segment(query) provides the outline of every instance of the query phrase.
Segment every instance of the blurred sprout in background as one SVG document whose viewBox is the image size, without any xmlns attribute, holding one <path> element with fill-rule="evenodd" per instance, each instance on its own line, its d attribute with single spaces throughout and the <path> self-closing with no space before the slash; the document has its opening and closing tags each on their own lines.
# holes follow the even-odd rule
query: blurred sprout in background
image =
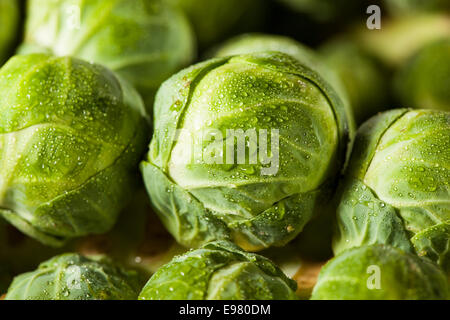
<svg viewBox="0 0 450 320">
<path fill-rule="evenodd" d="M 115 71 L 135 86 L 142 96 L 148 109 L 152 107 L 154 95 L 160 84 L 176 71 L 192 62 L 195 57 L 195 41 L 190 25 L 183 13 L 168 4 L 168 0 L 114 0 L 110 1 L 96 0 L 85 1 L 75 0 L 51 0 L 47 1 L 29 0 L 28 5 L 26 27 L 24 42 L 19 53 L 48 52 L 60 56 L 69 55 L 101 64 Z"/>
<path fill-rule="evenodd" d="M 14 56 L 0 71 L 0 169 L 0 215 L 28 235 L 48 245 L 61 246 L 67 239 L 105 232 L 112 228 L 121 209 L 125 206 L 138 181 L 136 168 L 145 146 L 148 134 L 148 121 L 143 103 L 137 92 L 126 82 L 104 67 L 68 57 L 55 57 L 43 54 Z"/>
<path fill-rule="evenodd" d="M 285 53 L 301 61 L 306 60 L 310 64 L 315 65 L 319 64 L 318 58 L 315 55 L 314 51 L 308 47 L 291 38 L 283 36 L 258 33 L 251 33 L 242 35 L 232 38 L 214 49 L 214 56 L 218 57 L 222 57 L 267 51 L 276 51 Z"/>
<path fill-rule="evenodd" d="M 388 89 L 389 81 L 387 70 L 383 70 L 383 66 L 374 59 L 371 55 L 366 52 L 355 42 L 348 39 L 336 39 L 326 43 L 320 48 L 320 52 L 329 67 L 337 73 L 348 95 L 356 123 L 360 124 L 378 112 L 382 111 L 387 108 L 389 93 Z"/>
<path fill-rule="evenodd" d="M 398 96 L 404 105 L 415 108 L 426 108 L 450 111 L 450 36 L 444 40 L 439 40 L 428 45 L 423 48 L 407 61 L 404 65 L 398 72 L 395 79 L 395 86 Z"/>
<path fill-rule="evenodd" d="M 446 110 L 448 103 L 447 93 L 450 76 L 447 66 L 449 58 L 444 45 L 432 51 L 424 49 L 438 42 L 445 42 L 450 36 L 450 15 L 444 12 L 427 13 L 423 12 L 417 12 L 409 15 L 395 16 L 387 16 L 383 18 L 382 30 L 374 31 L 360 25 L 350 26 L 348 31 L 328 41 L 320 47 L 320 51 L 326 61 L 333 70 L 339 74 L 349 97 L 357 123 L 360 124 L 378 112 L 397 106 L 419 108 L 425 108 Z"/>
<path fill-rule="evenodd" d="M 165 0 L 179 7 L 188 17 L 193 27 L 199 43 L 203 49 L 222 40 L 226 37 L 240 32 L 244 32 L 259 26 L 264 16 L 266 4 L 271 1 L 263 0 Z"/>
<path fill-rule="evenodd" d="M 12 47 L 15 41 L 17 40 L 19 31 L 19 19 L 20 15 L 19 10 L 18 0 L 0 0 L 0 67 L 6 60 L 13 49 Z"/>
<path fill-rule="evenodd" d="M 450 37 L 450 15 L 443 13 L 417 13 L 419 14 L 401 16 L 397 18 L 386 18 L 383 22 L 382 30 L 375 32 L 364 27 L 358 29 L 355 36 L 355 41 L 367 52 L 378 59 L 382 63 L 391 68 L 398 68 L 419 50 L 428 44 L 440 39 Z"/>
<path fill-rule="evenodd" d="M 357 0 L 277 0 L 295 10 L 302 13 L 306 14 L 310 16 L 315 20 L 320 22 L 324 22 L 331 21 L 337 19 L 341 15 L 349 15 L 349 13 L 355 13 L 360 6 L 359 1 Z"/>
<path fill-rule="evenodd" d="M 425 0 L 427 1 L 419 0 L 384 0 L 384 3 L 391 14 L 401 16 L 401 15 L 410 14 L 427 11 L 432 12 L 445 11 L 450 12 L 450 2 L 447 0 Z"/>
</svg>

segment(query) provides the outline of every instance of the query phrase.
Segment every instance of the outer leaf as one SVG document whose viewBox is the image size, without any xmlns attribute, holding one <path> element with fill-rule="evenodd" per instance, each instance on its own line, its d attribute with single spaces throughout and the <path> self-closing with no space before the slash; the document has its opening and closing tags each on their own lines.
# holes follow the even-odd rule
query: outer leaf
<svg viewBox="0 0 450 320">
<path fill-rule="evenodd" d="M 337 254 L 349 248 L 375 244 L 388 244 L 401 249 L 407 252 L 414 252 L 410 241 L 410 237 L 404 227 L 402 219 L 398 216 L 395 208 L 379 200 L 366 185 L 357 180 L 351 180 L 345 188 L 345 192 L 338 208 L 338 223 L 339 230 L 335 239 L 333 250 Z"/>
<path fill-rule="evenodd" d="M 450 222 L 447 222 L 431 227 L 415 235 L 411 240 L 419 256 L 424 256 L 438 263 L 448 276 L 450 275 Z"/>
<path fill-rule="evenodd" d="M 220 220 L 206 210 L 201 203 L 188 192 L 173 183 L 156 167 L 149 163 L 144 162 L 141 167 L 146 185 L 155 207 L 158 212 L 164 212 L 168 215 L 159 215 L 165 226 L 178 242 L 182 243 L 190 247 L 197 247 L 204 241 L 206 242 L 217 239 L 228 239 L 230 235 L 225 224 Z"/>
</svg>

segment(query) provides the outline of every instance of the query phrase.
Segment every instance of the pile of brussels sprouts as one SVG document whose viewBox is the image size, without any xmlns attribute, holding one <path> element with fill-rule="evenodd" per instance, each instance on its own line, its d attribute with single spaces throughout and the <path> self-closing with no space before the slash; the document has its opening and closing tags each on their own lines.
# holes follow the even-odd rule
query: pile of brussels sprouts
<svg viewBox="0 0 450 320">
<path fill-rule="evenodd" d="M 48 0 L 0 0 L 0 297 L 6 300 L 277 300 L 450 299 L 450 6 L 448 1 L 386 0 L 377 2 L 382 10 L 382 30 L 369 30 L 366 26 L 367 1 L 297 0 Z"/>
</svg>

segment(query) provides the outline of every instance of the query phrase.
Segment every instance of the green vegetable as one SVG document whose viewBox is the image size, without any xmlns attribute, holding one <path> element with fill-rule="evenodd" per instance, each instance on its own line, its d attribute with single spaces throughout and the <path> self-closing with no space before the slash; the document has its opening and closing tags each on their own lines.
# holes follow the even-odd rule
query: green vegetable
<svg viewBox="0 0 450 320">
<path fill-rule="evenodd" d="M 334 241 L 334 250 L 336 254 L 352 247 L 373 244 L 387 244 L 412 253 L 416 252 L 422 256 L 426 256 L 445 267 L 449 254 L 448 250 L 450 235 L 448 225 L 450 221 L 450 132 L 450 113 L 441 111 L 397 109 L 376 116 L 364 124 L 358 132 L 349 166 L 341 190 L 340 204 L 337 211 L 338 232 Z M 450 268 L 445 271 L 450 274 Z"/>
<path fill-rule="evenodd" d="M 334 258 L 321 270 L 318 281 L 313 291 L 312 300 L 403 300 L 448 299 L 448 287 L 446 278 L 440 269 L 429 261 L 389 246 L 376 245 L 356 248 L 346 251 Z"/>
<path fill-rule="evenodd" d="M 409 107 L 418 108 L 440 109 L 441 110 L 450 111 L 450 37 L 432 44 L 425 47 L 421 50 L 407 62 L 399 72 L 395 80 L 398 94 L 403 104 Z"/>
<path fill-rule="evenodd" d="M 94 233 L 103 233 L 109 230 L 115 222 L 118 214 L 130 197 L 137 179 L 135 171 L 147 139 L 147 124 L 142 100 L 130 85 L 103 67 L 68 57 L 59 58 L 41 54 L 14 56 L 0 71 L 0 175 L 0 215 L 25 233 L 48 245 L 61 245 L 66 239 Z"/>
<path fill-rule="evenodd" d="M 98 0 L 83 1 L 79 0 L 52 0 L 46 1 L 30 0 L 28 6 L 28 15 L 25 36 L 24 45 L 21 49 L 22 53 L 38 52 L 47 51 L 59 56 L 71 55 L 85 60 L 102 64 L 117 72 L 135 86 L 141 94 L 148 108 L 152 106 L 154 95 L 161 83 L 182 67 L 192 62 L 194 55 L 194 44 L 192 31 L 184 15 L 168 5 L 166 0 L 112 0 L 108 1 Z"/>
<path fill-rule="evenodd" d="M 220 241 L 210 243 L 199 249 L 174 258 L 171 262 L 159 269 L 146 284 L 139 296 L 139 300 L 291 300 L 295 299 L 296 283 L 284 275 L 281 270 L 269 260 L 259 255 L 244 252 L 230 242 Z"/>
<path fill-rule="evenodd" d="M 158 214 L 169 231 L 182 245 L 194 247 L 215 239 L 231 239 L 246 250 L 255 251 L 272 246 L 281 246 L 293 239 L 313 216 L 317 206 L 331 195 L 333 184 L 343 165 L 348 144 L 349 128 L 345 107 L 331 86 L 318 74 L 305 65 L 285 54 L 274 52 L 257 53 L 209 60 L 184 70 L 164 83 L 157 95 L 155 106 L 155 130 L 148 157 L 141 166 L 147 189 Z"/>
<path fill-rule="evenodd" d="M 0 60 L 0 66 L 4 63 L 10 53 L 11 47 L 14 41 L 18 34 L 19 10 L 18 4 L 18 0 L 0 0 Z"/>
<path fill-rule="evenodd" d="M 69 253 L 55 257 L 39 265 L 37 270 L 17 276 L 10 286 L 6 295 L 5 300 L 133 300 L 137 298 L 140 288 L 140 277 L 136 272 L 126 270 L 114 265 L 107 257 L 93 257 L 89 258 L 76 254 Z"/>
<path fill-rule="evenodd" d="M 250 27 L 257 22 L 264 9 L 263 10 L 264 1 L 258 0 L 168 0 L 168 2 L 178 6 L 187 15 L 191 22 L 200 45 L 203 47 L 210 45 L 222 39 L 223 37 L 236 30 L 238 31 Z"/>
<path fill-rule="evenodd" d="M 278 51 L 289 55 L 301 61 L 306 60 L 311 65 L 316 66 L 321 63 L 313 50 L 291 38 L 285 36 L 264 34 L 255 33 L 246 34 L 235 37 L 227 41 L 215 50 L 215 57 L 223 57 L 237 55 L 267 51 Z"/>
<path fill-rule="evenodd" d="M 321 53 L 324 59 L 328 64 L 339 76 L 348 94 L 354 115 L 357 123 L 360 124 L 369 118 L 385 108 L 388 90 L 388 81 L 386 73 L 376 60 L 362 49 L 354 42 L 344 39 L 338 39 L 325 44 L 321 49 Z"/>
<path fill-rule="evenodd" d="M 379 59 L 380 62 L 393 69 L 397 68 L 403 64 L 418 51 L 425 46 L 440 39 L 447 38 L 450 36 L 450 15 L 446 14 L 432 13 L 424 14 L 404 15 L 394 19 L 387 19 L 383 22 L 381 32 L 375 32 L 364 27 L 356 33 L 355 40 L 366 52 Z"/>
<path fill-rule="evenodd" d="M 401 15 L 414 13 L 426 11 L 441 11 L 445 12 L 450 10 L 450 3 L 446 0 L 425 0 L 427 1 L 419 0 L 384 0 L 388 9 L 391 14 L 397 15 Z"/>
</svg>

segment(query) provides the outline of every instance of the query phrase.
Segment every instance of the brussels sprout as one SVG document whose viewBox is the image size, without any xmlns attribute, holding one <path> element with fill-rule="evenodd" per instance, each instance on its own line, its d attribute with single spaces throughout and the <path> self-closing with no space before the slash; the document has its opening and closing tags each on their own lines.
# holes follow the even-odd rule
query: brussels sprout
<svg viewBox="0 0 450 320">
<path fill-rule="evenodd" d="M 72 56 L 102 64 L 115 71 L 134 85 L 141 94 L 148 108 L 151 108 L 155 92 L 162 82 L 176 71 L 193 61 L 195 48 L 192 31 L 184 15 L 168 5 L 166 0 L 115 0 L 111 1 L 95 0 L 86 1 L 76 0 L 51 0 L 47 1 L 29 0 L 24 46 L 20 49 L 20 53 L 43 52 L 50 52 L 59 56 Z"/>
<path fill-rule="evenodd" d="M 428 44 L 450 36 L 450 16 L 447 14 L 431 14 L 406 15 L 395 19 L 387 20 L 383 23 L 381 32 L 375 32 L 366 28 L 359 30 L 355 36 L 356 41 L 369 53 L 380 60 L 381 62 L 390 67 L 395 68 L 400 66 L 419 50 Z"/>
<path fill-rule="evenodd" d="M 209 45 L 220 40 L 235 29 L 243 29 L 256 23 L 263 11 L 263 7 L 264 1 L 258 0 L 169 0 L 167 1 L 179 7 L 189 18 L 194 28 L 198 41 L 202 47 Z"/>
<path fill-rule="evenodd" d="M 398 109 L 376 116 L 364 124 L 358 132 L 349 166 L 342 187 L 342 194 L 337 212 L 338 232 L 334 241 L 334 250 L 336 254 L 350 247 L 372 244 L 388 244 L 408 252 L 414 252 L 428 257 L 437 262 L 447 261 L 450 235 L 449 229 L 440 225 L 448 225 L 450 221 L 450 157 L 450 113 L 441 111 Z"/>
<path fill-rule="evenodd" d="M 308 61 L 310 67 L 319 65 L 321 63 L 313 50 L 291 38 L 285 36 L 254 33 L 246 34 L 235 37 L 227 41 L 216 49 L 215 56 L 218 57 L 222 57 L 260 52 L 265 51 L 278 51 L 289 55 L 301 61 Z"/>
<path fill-rule="evenodd" d="M 397 15 L 401 15 L 424 11 L 450 11 L 450 2 L 447 0 L 425 0 L 427 1 L 419 0 L 384 0 L 388 8 L 390 13 Z"/>
<path fill-rule="evenodd" d="M 386 103 L 388 90 L 387 87 L 388 82 L 386 74 L 377 62 L 354 42 L 344 39 L 338 39 L 322 45 L 321 52 L 323 58 L 328 64 L 339 76 L 344 86 L 349 98 L 355 118 L 356 122 L 360 124 L 378 112 L 383 110 Z"/>
<path fill-rule="evenodd" d="M 269 260 L 259 255 L 245 252 L 231 243 L 224 241 L 219 241 L 206 244 L 201 248 L 176 257 L 169 263 L 156 272 L 146 284 L 139 296 L 139 300 L 291 300 L 295 299 L 296 282 L 284 276 L 282 271 Z"/>
<path fill-rule="evenodd" d="M 184 70 L 163 84 L 157 95 L 155 106 L 155 130 L 147 160 L 141 165 L 147 189 L 158 214 L 169 231 L 182 245 L 195 247 L 212 240 L 230 239 L 246 250 L 255 251 L 272 246 L 282 246 L 294 238 L 314 214 L 315 208 L 330 195 L 333 183 L 341 169 L 346 155 L 349 130 L 345 108 L 333 89 L 318 74 L 288 55 L 275 52 L 258 53 L 210 60 Z"/>
<path fill-rule="evenodd" d="M 135 271 L 125 270 L 120 267 L 114 265 L 111 260 L 105 257 L 93 257 L 89 258 L 76 254 L 69 253 L 60 255 L 40 264 L 38 268 L 34 271 L 23 274 L 16 277 L 9 288 L 4 300 L 133 300 L 137 298 L 140 288 L 140 276 Z"/>
<path fill-rule="evenodd" d="M 113 226 L 119 212 L 130 198 L 137 176 L 134 171 L 146 144 L 147 124 L 142 100 L 130 85 L 105 68 L 70 57 L 59 58 L 41 54 L 14 56 L 0 71 L 0 163 L 0 215 L 25 233 L 48 245 L 59 245 L 67 239 L 93 233 L 104 233 Z"/>
<path fill-rule="evenodd" d="M 418 108 L 426 108 L 450 111 L 450 36 L 448 39 L 439 41 L 425 47 L 421 50 L 407 63 L 403 67 L 399 72 L 395 81 L 398 94 L 404 104 L 409 107 Z"/>
<path fill-rule="evenodd" d="M 19 15 L 18 0 L 0 0 L 0 25 L 1 23 L 0 32 L 0 66 L 3 64 L 11 50 L 11 46 L 17 35 Z"/>
<path fill-rule="evenodd" d="M 445 276 L 439 268 L 429 261 L 389 246 L 375 245 L 356 248 L 344 252 L 329 261 L 321 271 L 312 295 L 312 300 L 403 300 L 448 299 L 448 285 Z"/>
<path fill-rule="evenodd" d="M 278 51 L 289 55 L 318 73 L 334 87 L 347 109 L 350 132 L 351 137 L 355 130 L 353 115 L 347 94 L 346 89 L 338 74 L 326 66 L 324 62 L 313 50 L 306 46 L 291 38 L 277 35 L 261 34 L 253 33 L 255 34 L 246 34 L 235 37 L 229 40 L 221 46 L 216 49 L 215 56 L 222 57 L 268 51 Z"/>
</svg>

